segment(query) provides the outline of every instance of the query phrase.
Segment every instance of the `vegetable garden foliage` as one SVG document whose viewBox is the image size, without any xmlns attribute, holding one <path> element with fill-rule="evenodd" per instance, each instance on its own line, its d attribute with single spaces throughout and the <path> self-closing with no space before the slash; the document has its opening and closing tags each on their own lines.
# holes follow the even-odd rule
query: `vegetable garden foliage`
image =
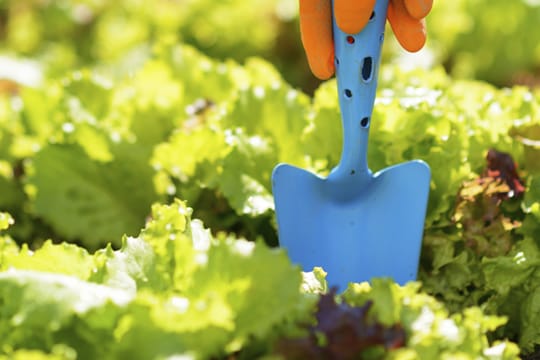
<svg viewBox="0 0 540 360">
<path fill-rule="evenodd" d="M 47 242 L 38 250 L 32 251 L 26 246 L 18 247 L 7 234 L 0 237 L 0 303 L 2 307 L 0 318 L 0 347 L 3 358 L 26 359 L 177 359 L 222 358 L 232 355 L 237 358 L 293 359 L 312 354 L 321 355 L 313 358 L 357 358 L 419 359 L 454 358 L 516 359 L 518 347 L 509 341 L 489 341 L 486 334 L 505 322 L 505 318 L 484 315 L 476 306 L 450 316 L 442 303 L 419 291 L 419 283 L 411 283 L 402 288 L 389 280 L 377 279 L 371 283 L 354 284 L 335 300 L 333 293 L 318 298 L 326 289 L 323 269 L 315 269 L 310 273 L 301 273 L 298 267 L 291 265 L 284 251 L 269 248 L 265 244 L 224 236 L 213 237 L 198 220 L 190 220 L 190 210 L 183 201 L 175 200 L 171 205 L 153 205 L 150 219 L 137 237 L 123 237 L 121 249 L 115 251 L 108 246 L 91 254 L 83 248 L 68 243 L 54 244 Z M 316 318 L 319 324 L 316 333 L 306 331 Z M 349 332 L 352 325 L 356 331 L 343 343 L 343 334 Z M 298 342 L 304 346 L 290 346 Z"/>
<path fill-rule="evenodd" d="M 418 157 L 430 163 L 433 173 L 419 280 L 424 284 L 401 287 L 384 280 L 354 285 L 337 300 L 353 308 L 336 310 L 326 302 L 317 304 L 318 292 L 326 292 L 321 270 L 305 275 L 302 292 L 300 270 L 290 264 L 284 253 L 265 247 L 276 242 L 269 174 L 277 162 L 292 163 L 324 175 L 337 163 L 341 149 L 340 121 L 334 80 L 323 84 L 312 99 L 288 85 L 268 62 L 253 57 L 242 64 L 214 61 L 188 46 L 164 42 L 154 47 L 150 56 L 130 75 L 113 79 L 94 69 L 78 70 L 59 79 L 52 77 L 35 87 L 18 85 L 0 95 L 0 208 L 12 215 L 0 215 L 0 228 L 4 229 L 0 256 L 1 349 L 8 356 L 104 357 L 165 358 L 181 354 L 201 358 L 238 353 L 247 357 L 267 355 L 294 357 L 289 344 L 299 342 L 308 354 L 335 354 L 334 334 L 351 328 L 339 319 L 355 313 L 369 329 L 404 329 L 404 340 L 397 346 L 378 341 L 354 348 L 366 356 L 396 358 L 516 358 L 516 346 L 504 339 L 516 341 L 527 354 L 539 343 L 540 235 L 539 95 L 524 88 L 498 89 L 484 83 L 452 80 L 441 69 L 405 71 L 393 66 L 383 66 L 371 131 L 369 163 L 373 170 Z M 524 195 L 510 197 L 507 183 L 486 175 L 486 153 L 491 147 L 512 154 L 525 185 Z M 212 235 L 189 216 L 191 210 L 174 198 L 182 198 L 213 231 Z M 312 322 L 320 317 L 337 316 L 334 326 L 318 327 Z M 482 200 L 501 195 L 498 204 Z M 235 240 L 237 236 L 259 241 Z"/>
<path fill-rule="evenodd" d="M 317 294 L 327 292 L 322 269 L 303 275 L 281 252 L 265 246 L 277 244 L 269 173 L 278 162 L 291 163 L 324 175 L 337 163 L 341 149 L 341 133 L 335 81 L 322 83 L 312 98 L 290 86 L 273 66 L 257 57 L 242 63 L 214 60 L 154 29 L 164 40 L 124 54 L 131 46 L 112 48 L 107 65 L 65 72 L 70 56 L 58 56 L 55 70 L 40 48 L 14 49 L 23 54 L 42 53 L 43 80 L 30 85 L 18 78 L 0 83 L 0 212 L 0 307 L 0 352 L 8 358 L 171 358 L 182 355 L 198 358 L 234 356 L 254 357 L 357 356 L 341 352 L 336 333 L 352 334 L 348 348 L 374 358 L 516 358 L 516 342 L 526 354 L 540 343 L 540 144 L 540 93 L 523 88 L 499 89 L 484 83 L 450 79 L 442 69 L 405 71 L 390 65 L 383 66 L 370 137 L 369 163 L 373 171 L 418 157 L 429 163 L 433 172 L 419 283 L 401 287 L 381 279 L 353 285 L 334 302 Z M 511 196 L 509 184 L 485 171 L 487 150 L 493 148 L 513 155 L 526 192 Z M 396 341 L 380 341 L 380 335 L 364 340 L 361 325 L 377 334 L 391 334 Z M 38 4 L 26 0 L 11 21 L 35 10 Z M 180 15 L 167 11 L 151 13 L 143 21 L 162 14 L 155 27 L 166 26 L 166 17 Z M 207 231 L 178 198 L 183 199 L 213 232 Z M 60 44 L 51 47 L 65 53 L 73 44 Z M 42 26 L 43 31 L 71 31 L 82 24 L 62 30 Z M 61 8 L 47 13 L 64 18 Z M 121 11 L 113 5 L 102 5 L 110 11 Z M 107 12 L 99 22 L 115 18 Z M 133 19 L 137 31 L 146 28 Z"/>
</svg>

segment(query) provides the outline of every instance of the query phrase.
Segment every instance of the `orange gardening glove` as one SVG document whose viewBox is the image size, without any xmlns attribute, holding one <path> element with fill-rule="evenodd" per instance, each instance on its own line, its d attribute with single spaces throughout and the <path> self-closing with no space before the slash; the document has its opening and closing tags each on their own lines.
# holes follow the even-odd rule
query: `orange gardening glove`
<svg viewBox="0 0 540 360">
<path fill-rule="evenodd" d="M 300 10 L 300 23 L 302 42 L 305 49 L 310 67 L 315 76 L 321 79 L 329 79 L 334 73 L 334 49 L 332 31 L 332 21 L 331 0 L 299 0 Z M 407 50 L 413 52 L 420 50 L 426 42 L 425 18 L 431 9 L 433 0 L 389 0 L 387 17 L 398 42 Z M 351 34 L 358 33 L 367 23 L 373 10 L 376 0 L 334 0 L 334 13 L 337 24 L 343 32 Z"/>
</svg>

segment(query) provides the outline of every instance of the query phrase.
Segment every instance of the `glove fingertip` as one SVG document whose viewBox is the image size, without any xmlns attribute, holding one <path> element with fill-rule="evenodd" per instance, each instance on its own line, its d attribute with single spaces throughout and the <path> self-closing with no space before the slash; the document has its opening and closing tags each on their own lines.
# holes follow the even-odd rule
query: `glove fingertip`
<svg viewBox="0 0 540 360">
<path fill-rule="evenodd" d="M 339 18 L 339 16 L 336 20 L 338 27 L 344 32 L 348 34 L 355 34 L 361 31 L 365 26 L 369 18 L 355 18 L 345 17 Z"/>
<path fill-rule="evenodd" d="M 406 50 L 410 52 L 417 52 L 423 48 L 426 42 L 427 37 L 426 36 L 426 32 L 421 30 L 412 30 L 408 31 L 406 30 L 404 31 L 394 31 L 396 38 L 402 47 Z"/>
<path fill-rule="evenodd" d="M 313 61 L 309 61 L 310 68 L 312 72 L 318 79 L 322 80 L 326 80 L 330 78 L 334 75 L 335 71 L 334 58 L 333 51 L 327 58 L 326 62 L 320 58 L 318 58 L 322 61 L 318 61 L 313 58 Z"/>
<path fill-rule="evenodd" d="M 404 0 L 404 4 L 410 16 L 416 19 L 422 19 L 426 17 L 431 10 L 433 4 L 433 0 Z"/>
<path fill-rule="evenodd" d="M 344 32 L 350 34 L 355 34 L 361 31 L 365 26 L 369 20 L 375 5 L 375 0 L 349 1 L 351 0 L 334 0 L 334 14 L 338 27 Z"/>
<path fill-rule="evenodd" d="M 416 52 L 423 48 L 425 44 L 427 35 L 426 32 L 425 19 L 420 20 L 413 18 L 403 6 L 403 4 L 398 3 L 395 5 L 390 2 L 388 10 L 388 19 L 397 40 L 404 49 L 410 52 Z"/>
</svg>

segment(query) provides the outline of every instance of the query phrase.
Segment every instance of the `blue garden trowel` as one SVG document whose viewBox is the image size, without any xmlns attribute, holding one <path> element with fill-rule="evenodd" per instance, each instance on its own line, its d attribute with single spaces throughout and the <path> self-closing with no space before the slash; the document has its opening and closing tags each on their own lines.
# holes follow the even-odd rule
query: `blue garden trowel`
<svg viewBox="0 0 540 360">
<path fill-rule="evenodd" d="M 273 171 L 272 179 L 280 245 L 286 249 L 292 261 L 301 265 L 305 271 L 310 271 L 320 265 L 327 273 L 328 284 L 344 291 L 349 282 L 369 281 L 374 277 L 390 277 L 400 284 L 416 279 L 417 274 L 430 181 L 430 169 L 426 163 L 417 160 L 393 166 L 374 173 L 369 170 L 367 163 L 368 137 L 376 90 L 381 48 L 383 42 L 388 0 L 378 0 L 372 18 L 360 33 L 353 35 L 344 34 L 334 23 L 335 60 L 339 99 L 343 128 L 343 149 L 340 162 L 325 179 L 302 169 L 286 164 L 280 164 Z"/>
</svg>

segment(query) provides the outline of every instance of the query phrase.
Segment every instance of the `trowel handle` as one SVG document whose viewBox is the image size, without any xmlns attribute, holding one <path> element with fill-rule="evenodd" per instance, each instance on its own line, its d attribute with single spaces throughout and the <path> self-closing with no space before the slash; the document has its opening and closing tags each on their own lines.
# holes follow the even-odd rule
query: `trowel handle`
<svg viewBox="0 0 540 360">
<path fill-rule="evenodd" d="M 343 127 L 343 149 L 340 162 L 328 177 L 340 182 L 346 179 L 350 179 L 352 175 L 367 177 L 370 173 L 367 164 L 367 149 L 369 129 L 376 91 L 378 74 L 388 5 L 388 0 L 377 0 L 371 17 L 367 24 L 361 32 L 356 34 L 347 34 L 339 29 L 333 15 L 333 33 L 335 49 L 335 62 L 339 101 Z"/>
</svg>

